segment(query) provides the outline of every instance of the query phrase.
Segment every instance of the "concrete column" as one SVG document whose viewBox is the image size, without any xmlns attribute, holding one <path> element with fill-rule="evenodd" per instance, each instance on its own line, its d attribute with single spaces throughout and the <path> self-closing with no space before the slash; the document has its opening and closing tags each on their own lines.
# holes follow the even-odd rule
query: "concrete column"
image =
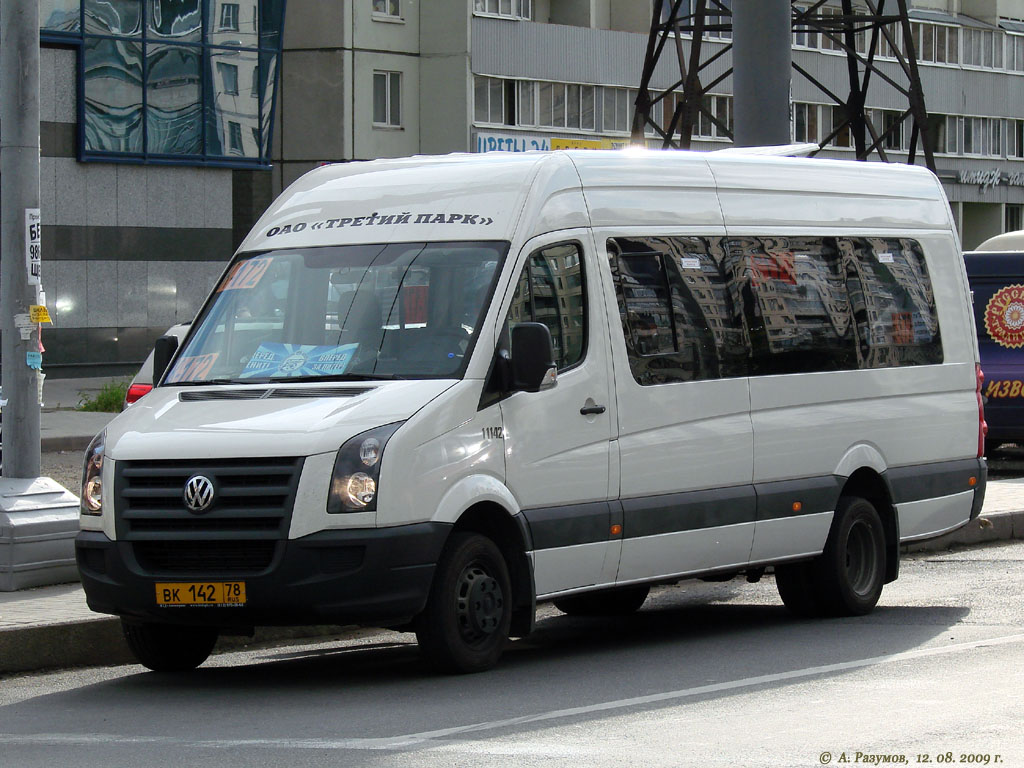
<svg viewBox="0 0 1024 768">
<path fill-rule="evenodd" d="M 37 371 L 28 365 L 28 356 L 39 352 L 38 330 L 14 319 L 28 316 L 30 305 L 37 303 L 37 285 L 30 284 L 26 256 L 27 234 L 26 209 L 40 208 L 40 177 L 39 0 L 1 0 L 0 5 L 0 311 L 2 326 L 2 386 L 7 405 L 3 410 L 3 475 L 0 479 L 0 592 L 77 579 L 73 541 L 78 528 L 77 498 L 49 478 L 40 478 L 40 413 Z"/>
<path fill-rule="evenodd" d="M 791 21 L 789 0 L 734 0 L 732 5 L 733 21 L 733 64 L 735 145 L 740 146 L 778 145 L 790 143 Z"/>
<path fill-rule="evenodd" d="M 27 355 L 39 351 L 38 326 L 22 337 L 15 316 L 25 317 L 36 300 L 36 286 L 30 285 L 26 263 L 26 210 L 40 207 L 39 55 L 39 0 L 7 1 L 0 3 L 0 312 L 2 324 L 2 391 L 8 405 L 3 409 L 3 477 L 34 478 L 40 473 L 40 409 L 38 403 L 37 371 L 27 365 Z"/>
</svg>

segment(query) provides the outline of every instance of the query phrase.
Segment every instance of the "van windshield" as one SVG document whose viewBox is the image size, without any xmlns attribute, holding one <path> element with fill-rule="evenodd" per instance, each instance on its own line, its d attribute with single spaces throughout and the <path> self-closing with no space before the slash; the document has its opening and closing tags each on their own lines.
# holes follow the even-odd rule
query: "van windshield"
<svg viewBox="0 0 1024 768">
<path fill-rule="evenodd" d="M 284 380 L 346 380 L 400 378 L 462 378 L 508 247 L 508 242 L 413 243 L 343 246 L 280 250 L 237 256 L 196 320 L 186 345 L 165 379 L 164 384 L 253 383 Z"/>
</svg>

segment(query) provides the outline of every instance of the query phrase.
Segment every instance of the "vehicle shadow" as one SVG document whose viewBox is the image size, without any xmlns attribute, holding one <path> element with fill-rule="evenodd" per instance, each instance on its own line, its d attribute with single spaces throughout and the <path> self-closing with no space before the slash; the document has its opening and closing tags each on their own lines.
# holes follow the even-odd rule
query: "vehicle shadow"
<svg viewBox="0 0 1024 768">
<path fill-rule="evenodd" d="M 565 710 L 585 705 L 696 689 L 700 698 L 728 696 L 735 687 L 787 685 L 786 679 L 764 682 L 765 677 L 819 674 L 817 668 L 895 654 L 927 645 L 962 620 L 970 610 L 962 606 L 880 607 L 869 617 L 814 620 L 795 620 L 781 605 L 721 604 L 685 604 L 660 599 L 631 617 L 570 617 L 549 608 L 529 638 L 511 642 L 498 667 L 480 675 L 450 676 L 434 672 L 421 661 L 412 635 L 376 634 L 357 644 L 263 649 L 220 659 L 235 664 L 206 666 L 187 674 L 163 675 L 142 671 L 4 706 L 4 729 L 11 733 L 44 721 L 49 731 L 106 733 L 123 718 L 137 721 L 137 712 L 146 712 L 146 728 L 168 728 L 168 722 L 180 723 L 194 738 L 216 740 L 225 732 L 212 723 L 225 723 L 261 737 L 293 732 L 297 716 L 311 736 L 329 733 L 332 738 L 384 738 Z M 317 713 L 316 724 L 309 726 L 309 713 Z M 705 690 L 724 683 L 722 691 Z"/>
</svg>

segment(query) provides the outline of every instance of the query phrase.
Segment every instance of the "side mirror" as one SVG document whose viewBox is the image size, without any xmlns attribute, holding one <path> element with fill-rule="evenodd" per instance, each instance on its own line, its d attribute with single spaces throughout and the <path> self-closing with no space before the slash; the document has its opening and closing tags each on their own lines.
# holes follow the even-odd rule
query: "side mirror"
<svg viewBox="0 0 1024 768">
<path fill-rule="evenodd" d="M 511 330 L 511 391 L 519 391 L 536 392 L 551 388 L 557 383 L 557 367 L 554 361 L 553 345 L 550 332 L 547 326 L 541 323 L 528 322 L 515 325 Z"/>
<path fill-rule="evenodd" d="M 157 339 L 154 347 L 153 370 L 153 383 L 154 387 L 158 385 L 178 347 L 179 341 L 177 337 L 172 335 L 165 335 Z"/>
</svg>

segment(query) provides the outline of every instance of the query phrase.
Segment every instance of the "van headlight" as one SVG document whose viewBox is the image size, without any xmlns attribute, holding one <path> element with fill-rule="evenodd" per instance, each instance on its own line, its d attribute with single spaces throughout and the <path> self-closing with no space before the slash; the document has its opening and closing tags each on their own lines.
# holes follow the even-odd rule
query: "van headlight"
<svg viewBox="0 0 1024 768">
<path fill-rule="evenodd" d="M 370 430 L 353 437 L 341 446 L 335 462 L 326 511 L 331 514 L 354 512 L 375 511 L 376 507 L 381 458 L 387 441 L 404 422 L 398 422 Z"/>
<path fill-rule="evenodd" d="M 80 510 L 82 515 L 100 515 L 102 511 L 102 470 L 105 446 L 105 430 L 93 438 L 86 451 L 82 479 Z"/>
</svg>

